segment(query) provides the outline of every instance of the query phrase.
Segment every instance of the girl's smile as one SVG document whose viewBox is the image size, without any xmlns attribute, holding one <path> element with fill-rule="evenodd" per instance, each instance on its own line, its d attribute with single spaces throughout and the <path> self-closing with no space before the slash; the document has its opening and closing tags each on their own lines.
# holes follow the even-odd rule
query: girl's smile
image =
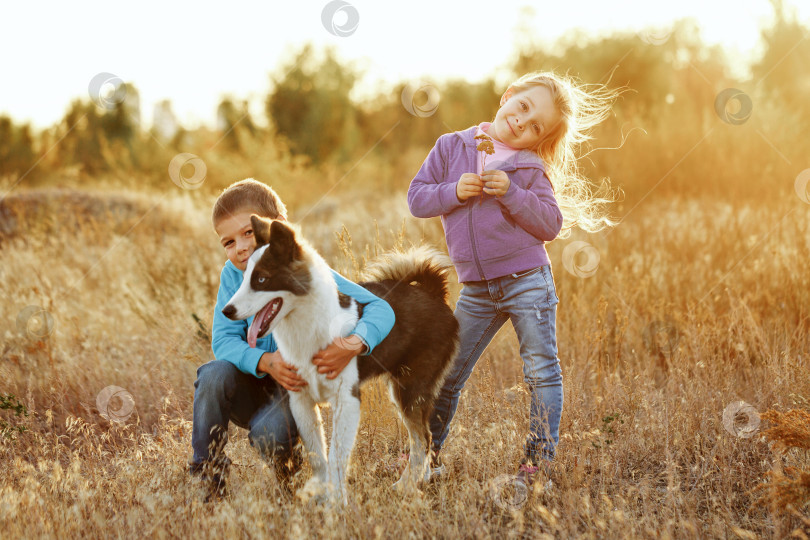
<svg viewBox="0 0 810 540">
<path fill-rule="evenodd" d="M 487 133 L 500 142 L 515 149 L 528 149 L 535 148 L 551 130 L 560 117 L 554 105 L 551 94 L 548 88 L 544 86 L 535 86 L 529 89 L 518 92 L 508 90 L 506 94 L 507 98 L 498 111 Z"/>
</svg>

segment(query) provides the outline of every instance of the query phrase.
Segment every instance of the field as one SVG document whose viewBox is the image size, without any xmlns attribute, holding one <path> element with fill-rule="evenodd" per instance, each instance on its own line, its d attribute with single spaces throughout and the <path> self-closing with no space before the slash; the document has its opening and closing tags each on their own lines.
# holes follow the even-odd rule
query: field
<svg viewBox="0 0 810 540">
<path fill-rule="evenodd" d="M 810 538 L 810 266 L 810 162 L 808 158 L 810 31 L 775 0 L 773 25 L 762 29 L 761 55 L 748 61 L 749 76 L 734 77 L 722 49 L 702 43 L 695 20 L 676 21 L 669 35 L 652 31 L 566 38 L 547 50 L 516 32 L 516 52 L 493 79 L 404 82 L 367 100 L 354 97 L 360 67 L 342 64 L 335 52 L 304 45 L 270 74 L 270 90 L 250 89 L 264 107 L 263 119 L 237 96 L 222 97 L 214 126 L 142 125 L 137 83 L 103 72 L 90 79 L 114 88 L 71 101 L 62 120 L 42 131 L 0 114 L 0 482 L 0 529 L 7 538 L 191 537 L 296 538 Z M 196 368 L 211 360 L 211 321 L 224 255 L 209 220 L 213 201 L 229 183 L 251 176 L 275 187 L 304 233 L 332 267 L 354 280 L 378 253 L 419 243 L 446 250 L 440 221 L 411 218 L 406 201 L 406 188 L 438 136 L 493 118 L 508 77 L 548 69 L 620 91 L 608 117 L 575 152 L 581 172 L 596 184 L 609 177 L 615 198 L 606 208 L 619 224 L 590 235 L 578 229 L 547 244 L 558 294 L 557 335 L 565 392 L 554 491 L 521 494 L 508 482 L 521 457 L 530 408 L 515 333 L 507 324 L 484 354 L 464 391 L 442 456 L 452 475 L 409 499 L 391 492 L 408 440 L 379 382 L 362 388 L 363 415 L 350 478 L 350 504 L 340 510 L 300 503 L 284 493 L 241 429 L 232 426 L 227 452 L 233 463 L 229 497 L 211 505 L 188 474 Z M 453 273 L 449 300 L 456 302 L 460 287 Z M 294 482 L 300 486 L 311 474 L 307 465 Z M 165 100 L 162 119 L 177 120 Z"/>
<path fill-rule="evenodd" d="M 626 207 L 621 225 L 593 236 L 577 233 L 548 245 L 559 295 L 558 336 L 565 394 L 558 462 L 562 470 L 555 492 L 513 501 L 502 480 L 519 461 L 529 407 L 514 333 L 508 325 L 496 336 L 465 389 L 444 455 L 454 476 L 410 501 L 390 492 L 407 437 L 379 385 L 363 389 L 363 418 L 353 460 L 350 506 L 340 511 L 298 504 L 281 493 L 270 470 L 248 444 L 245 431 L 231 427 L 229 453 L 234 462 L 230 497 L 217 504 L 204 504 L 199 487 L 187 477 L 195 369 L 210 358 L 210 321 L 223 257 L 208 220 L 212 194 L 98 185 L 86 188 L 67 181 L 62 189 L 16 190 L 3 201 L 0 237 L 4 329 L 0 375 L 3 393 L 23 402 L 27 415 L 3 411 L 4 437 L 0 439 L 0 527 L 8 537 L 189 537 L 203 531 L 210 537 L 511 537 L 750 538 L 810 534 L 808 508 L 790 511 L 765 491 L 764 504 L 753 504 L 764 493 L 751 491 L 773 470 L 810 468 L 807 451 L 781 450 L 763 436 L 756 411 L 810 408 L 810 382 L 805 368 L 810 345 L 807 205 L 793 194 L 761 201 L 707 197 L 651 197 L 635 208 Z M 279 194 L 292 200 L 290 214 L 332 266 L 353 279 L 368 257 L 392 247 L 424 242 L 445 249 L 439 222 L 410 218 L 404 198 L 406 183 L 381 194 L 351 189 L 348 182 L 323 199 L 280 184 Z M 580 241 L 592 246 L 573 255 L 565 248 Z"/>
</svg>

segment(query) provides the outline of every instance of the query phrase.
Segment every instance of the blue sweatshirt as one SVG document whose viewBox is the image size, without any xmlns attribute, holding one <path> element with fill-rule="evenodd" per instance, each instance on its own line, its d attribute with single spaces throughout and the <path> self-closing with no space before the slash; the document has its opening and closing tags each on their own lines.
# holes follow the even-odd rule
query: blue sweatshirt
<svg viewBox="0 0 810 540">
<path fill-rule="evenodd" d="M 243 320 L 232 321 L 223 315 L 222 311 L 243 281 L 244 272 L 235 267 L 231 262 L 227 261 L 221 273 L 220 282 L 214 314 L 212 332 L 212 349 L 216 359 L 232 362 L 241 372 L 261 378 L 268 374 L 255 371 L 261 357 L 265 352 L 276 352 L 277 346 L 271 334 L 259 339 L 255 348 L 250 347 L 246 339 L 248 329 L 254 317 Z M 359 303 L 364 305 L 363 313 L 353 332 L 368 346 L 364 355 L 369 354 L 388 334 L 393 327 L 395 320 L 394 312 L 388 303 L 332 270 L 332 274 L 340 292 L 352 297 Z"/>
</svg>

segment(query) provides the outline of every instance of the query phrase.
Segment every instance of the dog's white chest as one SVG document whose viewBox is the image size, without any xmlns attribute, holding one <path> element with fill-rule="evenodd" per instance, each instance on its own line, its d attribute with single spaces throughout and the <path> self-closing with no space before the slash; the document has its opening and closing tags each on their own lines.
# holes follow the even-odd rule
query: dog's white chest
<svg viewBox="0 0 810 540">
<path fill-rule="evenodd" d="M 311 396 L 316 403 L 323 403 L 330 400 L 334 395 L 334 390 L 331 386 L 330 382 L 323 374 L 316 374 L 312 381 L 308 381 L 308 386 L 303 390 L 309 392 Z"/>
<path fill-rule="evenodd" d="M 341 392 L 341 388 L 345 387 L 350 390 L 352 386 L 358 381 L 358 376 L 356 358 L 353 358 L 335 379 L 328 379 L 325 374 L 317 373 L 317 368 L 312 370 L 304 377 L 307 382 L 307 386 L 301 390 L 307 392 L 316 403 L 333 402 L 338 399 Z"/>
</svg>

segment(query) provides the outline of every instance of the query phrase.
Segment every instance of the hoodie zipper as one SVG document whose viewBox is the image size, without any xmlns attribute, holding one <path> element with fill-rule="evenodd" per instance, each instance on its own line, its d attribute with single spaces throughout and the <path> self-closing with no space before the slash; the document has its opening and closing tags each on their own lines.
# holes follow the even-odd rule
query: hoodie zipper
<svg viewBox="0 0 810 540">
<path fill-rule="evenodd" d="M 471 203 L 468 210 L 468 228 L 470 232 L 470 238 L 473 255 L 481 280 L 485 280 L 485 277 L 478 256 L 476 247 L 476 243 L 473 226 L 472 212 L 475 205 Z"/>
<path fill-rule="evenodd" d="M 480 275 L 481 280 L 486 280 L 484 272 L 479 259 L 476 247 L 476 240 L 473 225 L 473 210 L 476 205 L 474 204 L 468 203 L 468 227 L 473 257 Z M 476 155 L 477 149 L 471 154 L 471 170 L 477 170 L 475 159 L 478 157 Z M 516 170 L 521 165 L 525 167 L 531 164 L 517 163 L 517 159 L 515 156 L 513 166 L 509 172 Z M 456 132 L 456 133 L 465 149 L 469 147 L 469 146 L 461 135 L 462 132 Z"/>
<path fill-rule="evenodd" d="M 473 257 L 481 279 L 482 280 L 486 279 L 479 259 L 476 247 L 476 241 L 473 224 L 473 210 L 477 204 L 471 203 L 468 198 L 468 227 Z M 476 161 L 477 156 L 472 152 L 471 166 L 472 170 L 477 170 L 475 161 Z M 462 140 L 465 148 L 467 148 L 466 143 Z"/>
</svg>

